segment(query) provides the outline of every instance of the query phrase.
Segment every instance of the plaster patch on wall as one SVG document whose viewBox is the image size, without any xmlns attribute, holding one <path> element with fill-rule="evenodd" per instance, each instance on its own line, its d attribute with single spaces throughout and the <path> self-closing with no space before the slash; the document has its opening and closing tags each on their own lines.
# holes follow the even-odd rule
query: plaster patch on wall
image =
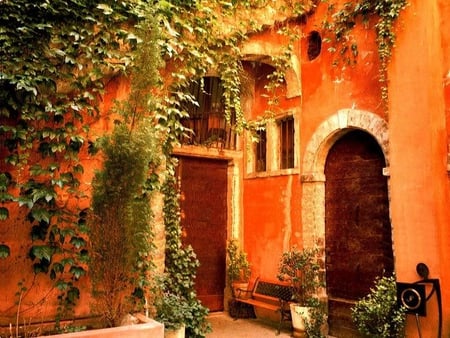
<svg viewBox="0 0 450 338">
<path fill-rule="evenodd" d="M 231 180 L 232 184 L 231 189 L 231 216 L 232 220 L 231 225 L 231 238 L 234 239 L 239 238 L 243 238 L 243 232 L 241 231 L 240 212 L 240 207 L 239 192 L 241 191 L 240 184 L 239 168 L 236 164 L 231 167 Z M 229 173 L 230 171 L 230 165 L 229 167 Z"/>
<path fill-rule="evenodd" d="M 290 247 L 290 240 L 292 232 L 292 228 L 291 209 L 292 194 L 293 176 L 289 174 L 287 183 L 285 189 L 284 188 L 285 194 L 285 199 L 284 213 L 283 246 L 283 252 L 288 251 Z"/>
</svg>

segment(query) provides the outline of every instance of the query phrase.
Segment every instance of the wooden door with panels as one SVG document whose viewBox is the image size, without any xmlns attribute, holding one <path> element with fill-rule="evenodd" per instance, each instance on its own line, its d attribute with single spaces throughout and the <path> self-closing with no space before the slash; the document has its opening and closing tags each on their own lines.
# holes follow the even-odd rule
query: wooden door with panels
<svg viewBox="0 0 450 338">
<path fill-rule="evenodd" d="M 227 222 L 227 174 L 228 162 L 223 160 L 216 160 L 193 157 L 180 157 L 177 172 L 180 184 L 181 194 L 181 223 L 184 243 L 192 246 L 200 263 L 195 282 L 195 288 L 199 299 L 211 312 L 224 310 L 224 291 L 225 285 Z"/>
<path fill-rule="evenodd" d="M 337 140 L 329 152 L 325 167 L 325 221 L 326 253 L 326 284 L 329 301 L 329 327 L 331 336 L 349 338 L 358 336 L 351 319 L 351 308 L 356 301 L 367 294 L 377 276 L 392 273 L 394 268 L 387 182 L 387 178 L 382 173 L 385 163 L 384 154 L 375 139 L 370 135 L 360 130 L 352 130 Z"/>
</svg>

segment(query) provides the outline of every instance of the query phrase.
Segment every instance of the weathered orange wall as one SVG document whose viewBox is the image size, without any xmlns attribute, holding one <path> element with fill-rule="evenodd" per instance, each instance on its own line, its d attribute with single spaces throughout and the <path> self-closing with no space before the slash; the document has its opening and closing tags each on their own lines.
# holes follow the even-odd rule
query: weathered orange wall
<svg viewBox="0 0 450 338">
<path fill-rule="evenodd" d="M 444 105 L 443 78 L 448 68 L 444 68 L 442 42 L 445 35 L 450 33 L 447 26 L 447 30 L 440 26 L 441 18 L 448 18 L 448 4 L 446 14 L 438 11 L 438 2 L 414 0 L 405 12 L 398 28 L 398 40 L 390 70 L 390 98 L 391 186 L 391 207 L 396 265 L 399 280 L 412 281 L 419 279 L 415 272 L 416 263 L 425 262 L 430 270 L 430 278 L 440 278 L 444 297 L 444 317 L 447 335 L 449 331 L 449 276 L 448 261 L 449 257 L 448 232 L 450 221 L 449 204 L 450 206 L 447 166 L 447 144 L 446 117 Z M 430 314 L 421 321 L 427 337 L 435 335 L 437 323 L 435 306 L 430 306 Z M 415 330 L 410 325 L 410 333 Z"/>
<path fill-rule="evenodd" d="M 389 128 L 390 186 L 390 210 L 392 219 L 395 265 L 398 280 L 408 282 L 417 281 L 416 263 L 425 262 L 430 270 L 430 278 L 439 278 L 443 295 L 444 317 L 444 337 L 450 336 L 450 271 L 448 263 L 450 259 L 450 191 L 447 164 L 448 145 L 450 141 L 450 24 L 447 19 L 450 14 L 450 4 L 447 0 L 433 1 L 412 0 L 406 10 L 402 13 L 397 25 L 397 41 L 389 71 L 389 116 L 385 115 L 380 97 L 380 85 L 378 81 L 378 58 L 373 31 L 359 30 L 355 32 L 359 50 L 359 59 L 355 68 L 337 69 L 331 66 L 332 56 L 323 44 L 321 56 L 312 61 L 306 61 L 306 44 L 303 38 L 301 57 L 301 75 L 302 97 L 297 102 L 301 102 L 300 131 L 300 164 L 309 140 L 318 126 L 331 115 L 344 108 L 354 108 L 366 110 L 377 114 L 388 121 Z M 275 279 L 280 255 L 287 242 L 301 245 L 301 189 L 299 177 L 295 175 L 287 186 L 288 176 L 275 176 L 244 179 L 244 199 L 243 203 L 245 248 L 253 265 L 253 274 Z M 434 337 L 437 333 L 437 310 L 436 297 L 428 303 L 428 316 L 421 319 L 423 337 Z M 320 4 L 316 13 L 308 17 L 303 29 L 306 36 L 311 30 L 320 30 L 320 22 L 326 8 Z M 416 336 L 418 331 L 412 316 L 408 318 L 408 336 Z M 285 212 L 290 207 L 292 230 L 290 234 L 286 233 L 287 218 Z M 268 32 L 260 38 L 270 43 L 274 33 Z M 281 102 L 281 108 L 292 105 L 293 100 Z M 253 113 L 262 111 L 262 106 L 254 106 Z"/>
<path fill-rule="evenodd" d="M 300 129 L 297 133 L 300 145 L 299 167 L 300 167 L 307 143 L 318 126 L 327 118 L 343 108 L 355 108 L 368 110 L 382 114 L 379 83 L 377 78 L 378 74 L 377 52 L 373 45 L 374 33 L 361 29 L 357 38 L 361 59 L 355 67 L 332 67 L 333 54 L 327 51 L 328 45 L 324 43 L 319 57 L 312 61 L 307 61 L 306 48 L 306 37 L 311 30 L 319 30 L 327 7 L 322 4 L 300 29 L 303 35 L 300 43 L 294 51 L 301 61 L 301 96 L 282 100 L 276 110 L 286 111 L 294 107 L 301 111 L 301 115 L 297 117 L 300 121 Z M 301 188 L 300 175 L 289 176 L 266 175 L 266 177 L 244 179 L 244 199 L 243 203 L 245 248 L 248 252 L 253 265 L 253 273 L 268 278 L 276 278 L 277 265 L 282 252 L 295 244 L 302 247 L 301 210 Z M 255 101 L 250 118 L 257 116 L 267 108 L 266 101 L 260 99 Z M 270 30 L 257 36 L 257 40 L 269 43 L 274 39 L 278 43 L 277 33 Z M 283 211 L 290 207 L 292 228 L 287 235 L 283 229 L 288 225 Z M 256 82 L 255 98 L 262 92 L 265 82 Z M 286 88 L 282 88 L 278 94 L 285 93 Z M 287 180 L 290 191 L 285 190 Z M 269 260 L 266 252 L 271 252 Z M 267 227 L 274 227 L 270 232 Z M 265 231 L 263 236 L 261 230 Z"/>
<path fill-rule="evenodd" d="M 441 36 L 441 45 L 443 61 L 442 76 L 445 111 L 447 138 L 447 152 L 450 153 L 450 22 L 448 19 L 450 12 L 450 2 L 445 0 L 438 1 L 440 17 L 439 19 Z M 450 329 L 450 305 L 450 270 L 449 266 L 450 254 L 450 223 L 448 219 L 445 219 L 440 225 L 438 234 L 440 243 L 440 249 L 439 254 L 441 258 L 440 267 L 440 275 L 443 286 L 443 297 L 445 316 L 447 319 L 444 323 L 445 332 L 449 335 Z M 447 170 L 449 169 L 450 161 L 450 156 L 447 154 Z M 446 205 L 449 205 L 448 199 Z M 450 179 L 450 175 L 446 176 Z M 449 180 L 447 184 L 450 184 Z"/>
<path fill-rule="evenodd" d="M 301 97 L 281 100 L 279 110 L 300 108 L 299 151 L 300 169 L 306 146 L 314 132 L 322 122 L 342 108 L 355 108 L 369 111 L 389 120 L 390 160 L 390 210 L 392 218 L 395 266 L 399 281 L 414 281 L 418 279 L 415 269 L 417 262 L 424 262 L 429 266 L 432 278 L 440 278 L 443 295 L 444 313 L 444 337 L 450 337 L 450 214 L 450 191 L 447 167 L 447 155 L 450 142 L 450 21 L 450 4 L 448 0 L 410 0 L 410 5 L 402 14 L 397 26 L 397 41 L 389 71 L 390 116 L 385 116 L 382 108 L 378 78 L 378 61 L 373 31 L 357 30 L 355 34 L 359 50 L 359 59 L 355 68 L 332 68 L 332 56 L 324 43 L 321 55 L 313 61 L 307 61 L 305 37 L 312 30 L 321 31 L 321 21 L 327 6 L 321 3 L 315 13 L 307 18 L 306 23 L 299 27 L 305 35 L 295 51 L 301 62 Z M 279 260 L 283 250 L 294 244 L 302 245 L 301 185 L 300 174 L 244 178 L 242 214 L 244 233 L 244 248 L 248 253 L 253 275 L 275 279 Z M 28 238 L 29 228 L 14 217 L 6 226 L 2 225 L 2 239 L 12 246 L 12 256 L 0 262 L 0 274 L 9 277 L 1 282 L 0 303 L 0 315 L 1 325 L 8 318 L 13 320 L 17 309 L 13 304 L 18 280 L 33 276 L 29 260 L 20 252 L 30 244 L 23 238 Z M 99 108 L 103 114 L 110 109 L 113 99 L 127 96 L 128 83 L 113 78 Z M 428 316 L 421 319 L 424 337 L 435 337 L 437 322 L 436 303 L 430 303 Z M 22 305 L 30 306 L 39 301 L 50 286 L 39 277 Z M 85 154 L 83 161 L 85 172 L 82 183 L 87 193 L 95 167 L 99 167 L 100 161 Z M 93 124 L 89 137 L 93 139 L 110 130 L 112 121 L 105 114 Z M 255 40 L 279 44 L 284 41 L 272 30 L 253 36 Z M 257 99 L 254 103 L 249 117 L 255 117 L 267 108 L 266 101 Z M 89 314 L 89 300 L 76 309 L 78 315 Z M 417 334 L 415 324 L 410 318 L 408 332 L 413 338 Z M 255 94 L 263 93 L 264 82 L 256 82 Z M 30 318 L 46 318 L 46 313 L 31 313 Z M 54 304 L 46 304 L 44 310 L 53 309 Z M 88 281 L 84 281 L 84 291 L 88 293 Z M 279 93 L 285 93 L 285 87 Z"/>
<path fill-rule="evenodd" d="M 296 238 L 296 242 L 301 243 L 300 227 L 299 190 L 300 186 L 297 175 L 291 176 L 284 175 L 275 177 L 250 179 L 246 181 L 244 192 L 244 228 L 245 248 L 248 252 L 248 258 L 252 265 L 252 277 L 262 277 L 268 279 L 276 280 L 278 263 L 284 248 L 289 248 L 291 237 Z"/>
</svg>

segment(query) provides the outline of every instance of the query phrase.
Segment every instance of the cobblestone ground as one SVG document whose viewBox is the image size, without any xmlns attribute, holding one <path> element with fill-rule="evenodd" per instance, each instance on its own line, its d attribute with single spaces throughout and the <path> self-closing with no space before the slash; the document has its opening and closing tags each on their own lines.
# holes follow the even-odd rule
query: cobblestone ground
<svg viewBox="0 0 450 338">
<path fill-rule="evenodd" d="M 291 337 L 291 330 L 285 323 L 283 326 L 280 334 L 277 336 L 277 323 L 267 322 L 257 319 L 239 319 L 235 320 L 226 313 L 223 313 L 213 313 L 208 318 L 212 326 L 213 331 L 207 335 L 207 338 L 253 338 L 276 337 L 282 338 Z"/>
</svg>

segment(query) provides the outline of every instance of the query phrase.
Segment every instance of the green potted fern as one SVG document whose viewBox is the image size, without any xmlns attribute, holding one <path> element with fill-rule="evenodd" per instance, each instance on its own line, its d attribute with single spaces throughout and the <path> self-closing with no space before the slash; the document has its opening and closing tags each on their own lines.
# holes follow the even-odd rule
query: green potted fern
<svg viewBox="0 0 450 338">
<path fill-rule="evenodd" d="M 248 263 L 247 254 L 239 248 L 237 240 L 233 239 L 228 242 L 227 249 L 227 263 L 228 261 L 227 270 L 228 282 L 231 287 L 233 299 L 240 294 L 239 290 L 247 290 L 249 281 L 251 274 L 251 267 L 249 261 Z M 242 295 L 246 294 L 244 292 Z"/>
<path fill-rule="evenodd" d="M 179 296 L 169 292 L 165 292 L 155 301 L 156 315 L 156 320 L 164 324 L 164 338 L 185 338 L 185 321 L 190 312 L 189 305 L 186 300 Z"/>
<path fill-rule="evenodd" d="M 308 337 L 324 337 L 321 331 L 322 326 L 325 321 L 325 313 L 324 306 L 318 296 L 319 290 L 323 285 L 320 275 L 320 266 L 317 260 L 318 249 L 314 248 L 307 248 L 300 250 L 294 246 L 288 251 L 283 253 L 280 260 L 277 278 L 281 281 L 292 283 L 293 302 L 290 304 L 292 321 L 295 332 L 306 333 Z"/>
</svg>

